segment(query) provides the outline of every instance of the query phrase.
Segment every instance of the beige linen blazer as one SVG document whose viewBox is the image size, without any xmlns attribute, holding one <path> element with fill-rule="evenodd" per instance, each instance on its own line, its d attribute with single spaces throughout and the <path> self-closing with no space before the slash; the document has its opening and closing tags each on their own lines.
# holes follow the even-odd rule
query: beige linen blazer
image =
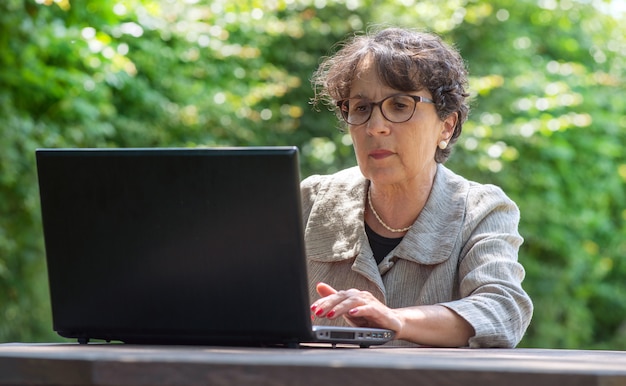
<svg viewBox="0 0 626 386">
<path fill-rule="evenodd" d="M 474 327 L 475 335 L 468 341 L 469 347 L 513 347 L 518 344 L 529 325 L 533 309 L 532 301 L 520 285 L 526 273 L 518 260 L 518 250 L 523 241 L 518 232 L 519 209 L 498 187 L 471 182 L 439 164 L 428 201 L 412 227 L 398 246 L 377 266 L 364 229 L 364 208 L 368 183 L 356 166 L 328 176 L 314 175 L 303 180 L 301 185 L 311 302 L 319 298 L 315 288 L 316 283 L 325 282 L 337 289 L 355 288 L 369 291 L 390 308 L 438 304 L 449 308 L 467 320 Z M 317 318 L 316 323 L 346 324 L 342 317 L 332 321 Z M 391 345 L 411 346 L 410 342 L 394 341 Z"/>
</svg>

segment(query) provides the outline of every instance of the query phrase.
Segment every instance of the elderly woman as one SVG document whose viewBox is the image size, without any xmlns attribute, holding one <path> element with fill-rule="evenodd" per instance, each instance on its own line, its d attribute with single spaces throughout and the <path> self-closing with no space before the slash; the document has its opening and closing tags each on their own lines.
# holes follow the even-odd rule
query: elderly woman
<svg viewBox="0 0 626 386">
<path fill-rule="evenodd" d="M 357 36 L 346 43 L 335 55 L 324 60 L 313 78 L 317 102 L 329 103 L 346 123 L 352 139 L 358 166 L 327 176 L 312 175 L 301 183 L 312 307 L 317 324 L 345 324 L 392 329 L 396 334 L 395 345 L 421 345 L 445 347 L 514 347 L 519 343 L 530 321 L 533 309 L 532 302 L 520 285 L 526 272 L 516 259 L 523 240 L 518 232 L 519 209 L 498 187 L 469 181 L 443 166 L 468 114 L 466 68 L 459 54 L 435 35 L 391 27 L 372 35 Z"/>
</svg>

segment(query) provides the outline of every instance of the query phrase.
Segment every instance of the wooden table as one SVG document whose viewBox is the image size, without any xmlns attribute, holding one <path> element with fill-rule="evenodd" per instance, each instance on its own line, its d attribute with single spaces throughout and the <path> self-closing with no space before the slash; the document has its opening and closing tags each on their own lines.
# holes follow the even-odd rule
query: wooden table
<svg viewBox="0 0 626 386">
<path fill-rule="evenodd" d="M 601 385 L 605 386 L 626 385 L 626 352 L 606 351 L 528 349 L 480 349 L 384 348 L 361 349 L 349 347 L 305 346 L 298 349 L 176 346 L 138 346 L 118 344 L 0 344 L 0 385 L 284 385 L 384 385 L 468 385 L 529 386 Z"/>
</svg>

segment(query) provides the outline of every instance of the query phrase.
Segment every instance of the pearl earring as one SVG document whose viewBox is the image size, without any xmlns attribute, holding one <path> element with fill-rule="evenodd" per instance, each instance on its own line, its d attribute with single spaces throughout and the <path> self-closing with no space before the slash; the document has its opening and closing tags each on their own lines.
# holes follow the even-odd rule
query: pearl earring
<svg viewBox="0 0 626 386">
<path fill-rule="evenodd" d="M 446 148 L 448 144 L 446 141 L 443 140 L 439 142 L 438 147 L 442 150 L 446 149 Z"/>
</svg>

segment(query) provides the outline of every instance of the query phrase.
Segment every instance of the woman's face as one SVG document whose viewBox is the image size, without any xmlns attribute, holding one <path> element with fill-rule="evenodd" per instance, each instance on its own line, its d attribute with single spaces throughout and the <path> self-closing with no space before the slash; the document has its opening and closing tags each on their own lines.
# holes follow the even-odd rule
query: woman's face
<svg viewBox="0 0 626 386">
<path fill-rule="evenodd" d="M 421 184 L 431 178 L 436 168 L 434 157 L 436 149 L 440 141 L 451 138 L 456 118 L 455 114 L 443 121 L 438 118 L 434 104 L 419 102 L 411 119 L 402 123 L 392 123 L 383 117 L 379 106 L 374 106 L 370 119 L 362 125 L 348 125 L 359 166 L 363 175 L 374 183 L 381 185 L 405 185 L 413 183 Z M 426 90 L 410 92 L 403 92 L 384 85 L 376 74 L 376 69 L 369 59 L 361 63 L 358 75 L 351 84 L 350 98 L 362 98 L 366 102 L 377 102 L 391 95 L 406 94 L 425 97 L 431 99 L 430 93 Z"/>
</svg>

